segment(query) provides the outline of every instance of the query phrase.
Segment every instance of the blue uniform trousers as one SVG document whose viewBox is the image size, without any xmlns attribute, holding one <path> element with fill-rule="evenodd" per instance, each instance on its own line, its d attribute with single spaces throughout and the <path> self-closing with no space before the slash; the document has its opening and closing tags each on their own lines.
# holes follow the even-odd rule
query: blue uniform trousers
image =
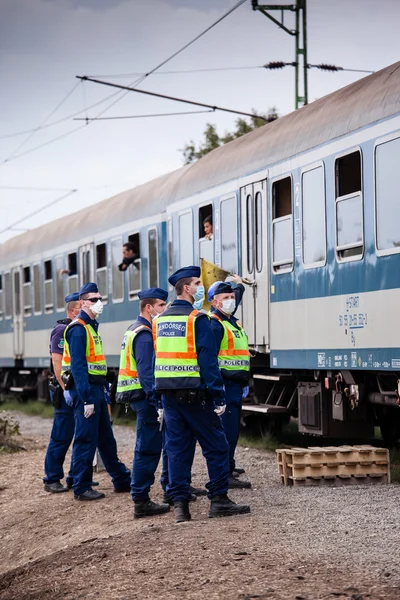
<svg viewBox="0 0 400 600">
<path fill-rule="evenodd" d="M 162 471 L 160 479 L 160 483 L 162 488 L 165 493 L 169 482 L 168 457 L 165 448 L 165 425 L 164 423 L 163 432 L 163 439 L 162 462 Z M 190 485 L 192 481 L 192 475 L 191 471 L 195 453 L 196 445 L 196 440 L 194 437 L 193 441 L 193 445 L 189 471 L 188 470 L 187 476 L 189 484 Z"/>
<path fill-rule="evenodd" d="M 235 467 L 235 461 L 234 456 L 239 436 L 242 401 L 243 386 L 241 384 L 233 382 L 225 382 L 225 390 L 226 408 L 225 412 L 222 416 L 222 421 L 229 447 L 229 459 L 230 473 L 232 473 Z"/>
<path fill-rule="evenodd" d="M 74 399 L 75 437 L 73 448 L 74 482 L 74 493 L 79 496 L 91 488 L 93 469 L 93 461 L 97 447 L 107 472 L 111 477 L 115 488 L 124 487 L 130 484 L 130 472 L 118 458 L 117 453 L 117 446 L 112 429 L 103 387 L 92 385 L 92 397 L 96 412 L 88 418 L 84 418 L 84 404 L 73 388 L 72 392 Z"/>
<path fill-rule="evenodd" d="M 63 466 L 66 454 L 72 442 L 74 434 L 74 413 L 73 408 L 68 406 L 62 397 L 62 407 L 54 409 L 54 419 L 48 447 L 46 452 L 44 468 L 46 476 L 43 480 L 46 483 L 54 483 L 58 482 L 64 478 L 64 473 Z M 68 486 L 73 486 L 73 461 L 71 460 L 70 470 L 66 480 Z"/>
<path fill-rule="evenodd" d="M 149 491 L 155 480 L 155 473 L 160 459 L 162 446 L 162 434 L 160 430 L 160 424 L 157 420 L 158 415 L 156 407 L 150 404 L 147 399 L 132 402 L 130 406 L 136 414 L 136 442 L 132 467 L 131 490 L 131 496 L 134 501 L 144 501 L 149 499 Z"/>
<path fill-rule="evenodd" d="M 169 483 L 167 487 L 167 493 L 173 501 L 188 500 L 190 496 L 188 475 L 193 459 L 193 449 L 194 439 L 198 440 L 207 463 L 209 481 L 206 485 L 209 498 L 222 494 L 226 494 L 228 489 L 229 462 L 228 453 L 228 445 L 221 421 L 214 411 L 215 405 L 210 399 L 205 402 L 178 402 L 175 395 L 166 393 L 161 397 L 164 409 L 164 419 L 166 426 L 165 436 L 166 440 L 165 448 L 168 457 Z"/>
</svg>

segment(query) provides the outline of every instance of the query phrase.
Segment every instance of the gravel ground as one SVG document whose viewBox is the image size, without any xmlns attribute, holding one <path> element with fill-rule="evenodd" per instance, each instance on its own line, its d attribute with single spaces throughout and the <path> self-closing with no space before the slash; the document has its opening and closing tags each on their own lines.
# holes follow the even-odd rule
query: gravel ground
<svg viewBox="0 0 400 600">
<path fill-rule="evenodd" d="M 12 455 L 0 455 L 0 600 L 16 600 L 65 598 L 150 599 L 233 599 L 267 598 L 273 600 L 303 600 L 345 598 L 352 600 L 399 600 L 400 570 L 398 566 L 400 534 L 400 485 L 371 485 L 330 488 L 285 488 L 279 482 L 275 454 L 254 449 L 238 448 L 238 461 L 254 485 L 252 490 L 233 491 L 230 496 L 237 502 L 251 503 L 252 515 L 216 520 L 207 519 L 208 501 L 204 497 L 191 506 L 193 522 L 176 525 L 172 514 L 141 520 L 132 520 L 132 503 L 128 495 L 113 494 L 111 482 L 105 472 L 97 475 L 107 499 L 89 505 L 72 501 L 72 494 L 50 495 L 44 492 L 41 483 L 43 458 L 52 421 L 17 413 L 27 451 Z M 133 429 L 116 425 L 115 430 L 121 459 L 130 464 L 134 439 Z M 206 480 L 204 460 L 198 450 L 194 466 L 194 485 L 202 485 Z M 160 501 L 160 486 L 156 482 L 152 496 Z"/>
</svg>

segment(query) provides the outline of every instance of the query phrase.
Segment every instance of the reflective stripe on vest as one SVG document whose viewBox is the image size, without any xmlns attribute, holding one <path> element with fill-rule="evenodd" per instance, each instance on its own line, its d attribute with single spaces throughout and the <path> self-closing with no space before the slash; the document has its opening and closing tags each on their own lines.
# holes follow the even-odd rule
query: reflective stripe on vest
<svg viewBox="0 0 400 600">
<path fill-rule="evenodd" d="M 120 363 L 117 386 L 117 393 L 123 393 L 142 389 L 138 376 L 137 366 L 133 351 L 133 343 L 136 336 L 141 330 L 148 330 L 151 334 L 151 329 L 145 325 L 141 325 L 132 330 L 127 330 L 124 336 L 121 348 Z"/>
<path fill-rule="evenodd" d="M 86 334 L 86 357 L 88 368 L 88 373 L 93 376 L 101 376 L 105 377 L 107 373 L 107 366 L 105 357 L 103 351 L 101 339 L 92 326 L 81 319 L 75 319 L 67 327 L 64 332 L 64 348 L 62 362 L 62 373 L 71 367 L 71 360 L 68 341 L 67 343 L 67 332 L 70 327 L 76 324 L 80 324 L 85 328 Z"/>
<path fill-rule="evenodd" d="M 218 354 L 218 363 L 222 374 L 228 378 L 235 378 L 236 373 L 238 375 L 244 372 L 249 372 L 250 368 L 250 357 L 247 336 L 239 322 L 237 322 L 237 327 L 231 324 L 228 320 L 222 319 L 217 314 L 213 313 L 212 318 L 218 319 L 224 330 L 224 334 Z"/>
<path fill-rule="evenodd" d="M 153 323 L 153 335 L 156 359 L 155 360 L 155 383 L 156 389 L 172 389 L 197 388 L 201 387 L 200 373 L 195 342 L 195 320 L 200 311 L 194 310 L 188 315 L 159 316 Z"/>
</svg>

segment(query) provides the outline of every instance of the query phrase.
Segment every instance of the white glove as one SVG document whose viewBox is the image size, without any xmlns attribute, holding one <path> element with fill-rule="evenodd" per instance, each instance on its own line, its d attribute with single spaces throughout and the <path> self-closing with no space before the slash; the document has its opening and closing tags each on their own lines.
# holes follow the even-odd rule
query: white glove
<svg viewBox="0 0 400 600">
<path fill-rule="evenodd" d="M 164 415 L 164 409 L 160 408 L 158 409 L 157 410 L 158 416 L 157 421 L 160 423 L 162 423 Z"/>
<path fill-rule="evenodd" d="M 84 405 L 84 414 L 85 418 L 88 418 L 93 415 L 95 411 L 95 407 L 94 404 L 90 404 L 88 405 Z"/>
<path fill-rule="evenodd" d="M 218 406 L 214 409 L 214 411 L 219 417 L 223 415 L 226 409 L 226 404 L 222 404 L 224 405 Z"/>
</svg>

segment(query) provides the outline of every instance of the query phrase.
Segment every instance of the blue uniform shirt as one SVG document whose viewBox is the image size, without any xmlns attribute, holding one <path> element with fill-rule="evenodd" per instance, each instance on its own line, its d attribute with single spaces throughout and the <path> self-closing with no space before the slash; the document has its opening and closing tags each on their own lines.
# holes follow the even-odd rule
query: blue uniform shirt
<svg viewBox="0 0 400 600">
<path fill-rule="evenodd" d="M 71 369 L 77 393 L 81 399 L 86 404 L 93 404 L 94 402 L 92 390 L 92 386 L 89 382 L 88 367 L 86 357 L 86 331 L 84 327 L 80 325 L 76 325 L 67 331 L 66 337 L 69 347 L 71 359 Z M 97 334 L 99 323 L 95 320 L 91 319 L 87 313 L 81 310 L 77 317 L 93 327 Z"/>
<path fill-rule="evenodd" d="M 136 336 L 133 343 L 133 351 L 136 362 L 139 380 L 145 394 L 150 403 L 156 405 L 156 401 L 154 391 L 154 347 L 152 333 L 147 330 L 141 330 Z M 138 322 L 150 328 L 152 327 L 151 323 L 139 315 L 137 319 Z"/>
<path fill-rule="evenodd" d="M 195 329 L 196 349 L 201 377 L 212 397 L 217 404 L 223 404 L 225 395 L 223 382 L 216 357 L 217 353 L 214 339 L 210 325 L 210 321 L 208 315 L 204 313 L 199 315 L 195 321 Z M 170 307 L 176 307 L 180 306 L 185 307 L 192 306 L 188 301 L 175 299 Z"/>
<path fill-rule="evenodd" d="M 65 319 L 59 320 L 53 329 L 51 333 L 50 340 L 50 354 L 55 353 L 63 355 L 64 341 L 64 333 L 65 329 L 70 322 L 71 324 L 71 319 L 67 318 Z"/>
</svg>

